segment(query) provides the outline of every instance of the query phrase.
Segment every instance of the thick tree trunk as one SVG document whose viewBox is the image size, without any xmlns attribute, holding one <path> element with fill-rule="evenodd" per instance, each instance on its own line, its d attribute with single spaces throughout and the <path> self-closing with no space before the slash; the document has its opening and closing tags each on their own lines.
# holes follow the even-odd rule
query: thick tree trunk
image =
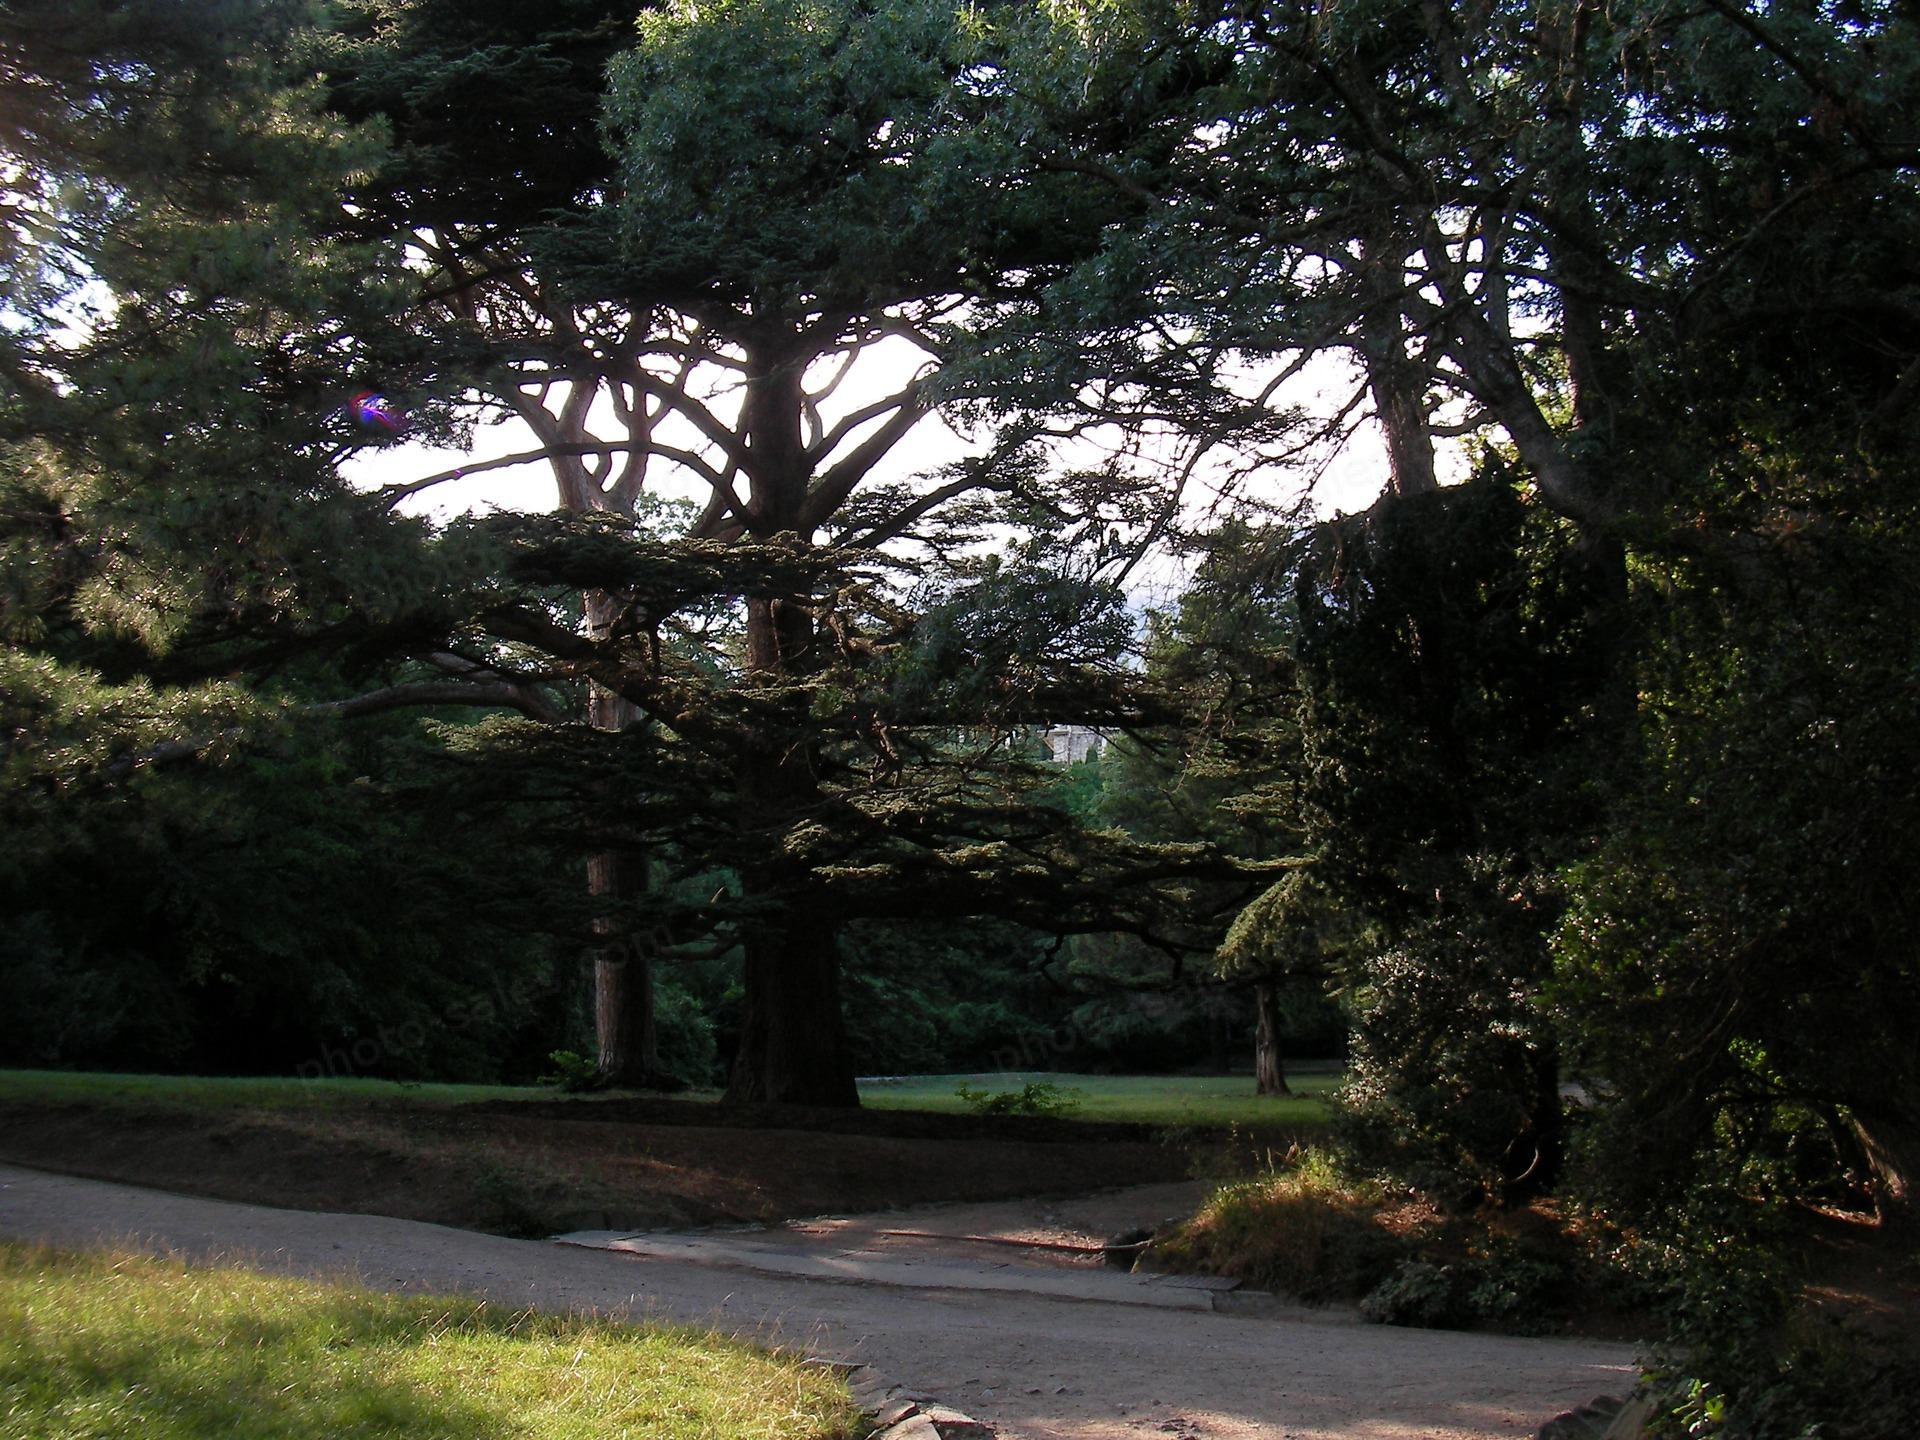
<svg viewBox="0 0 1920 1440">
<path fill-rule="evenodd" d="M 740 874 L 744 900 L 759 911 L 742 930 L 744 1010 L 741 1036 L 725 1098 L 729 1102 L 857 1106 L 859 1101 L 840 1002 L 837 920 L 810 890 L 803 871 L 776 863 Z M 768 854 L 777 854 L 788 828 L 810 814 L 820 801 L 813 746 L 776 733 L 765 736 L 762 751 L 741 758 L 742 827 L 764 835 Z M 748 665 L 758 677 L 803 676 L 815 662 L 813 623 L 802 607 L 756 597 L 747 606 Z M 809 733 L 804 715 L 793 721 L 800 734 Z"/>
<path fill-rule="evenodd" d="M 600 916 L 593 923 L 600 940 L 593 957 L 593 990 L 598 1075 L 606 1085 L 625 1087 L 648 1087 L 670 1084 L 659 1062 L 654 1014 L 650 951 L 638 935 L 611 916 Z M 633 851 L 603 851 L 588 856 L 587 885 L 593 899 L 632 911 L 649 891 L 646 857 Z M 589 695 L 589 722 L 596 728 L 617 732 L 641 718 L 632 703 L 595 685 Z M 596 591 L 586 597 L 587 617 L 591 633 L 603 633 L 616 612 L 616 602 Z"/>
<path fill-rule="evenodd" d="M 744 1006 L 740 1039 L 725 1097 L 728 1102 L 857 1106 L 859 1101 L 839 997 L 837 922 L 813 894 L 803 870 L 770 859 L 766 866 L 742 871 L 740 880 L 751 918 L 742 928 Z M 788 534 L 807 544 L 813 538 L 805 507 L 812 473 L 802 437 L 804 354 L 750 350 L 740 423 L 748 438 L 748 529 L 759 539 Z M 776 858 L 790 829 L 818 809 L 820 794 L 811 724 L 803 711 L 788 717 L 774 710 L 756 750 L 740 756 L 741 826 L 744 834 L 763 836 L 764 854 Z M 749 680 L 781 687 L 810 673 L 818 664 L 816 625 L 805 606 L 759 595 L 745 605 Z"/>
<path fill-rule="evenodd" d="M 741 1035 L 725 1100 L 732 1103 L 769 1103 L 845 1107 L 859 1105 L 838 990 L 839 957 L 834 927 L 822 916 L 790 902 L 776 914 L 756 924 L 744 937 L 744 1009 Z"/>
<path fill-rule="evenodd" d="M 1261 1095 L 1292 1095 L 1285 1075 L 1280 1043 L 1281 1021 L 1278 984 L 1272 981 L 1260 981 L 1254 987 L 1256 1014 L 1256 1043 L 1255 1050 L 1256 1094 Z"/>
</svg>

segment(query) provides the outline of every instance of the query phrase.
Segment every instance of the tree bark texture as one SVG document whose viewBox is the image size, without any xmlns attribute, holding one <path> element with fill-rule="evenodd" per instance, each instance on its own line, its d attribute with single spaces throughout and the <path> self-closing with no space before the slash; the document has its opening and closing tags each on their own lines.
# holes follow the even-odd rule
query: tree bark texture
<svg viewBox="0 0 1920 1440">
<path fill-rule="evenodd" d="M 1428 493 L 1438 487 L 1427 398 L 1428 378 L 1426 365 L 1410 356 L 1411 330 L 1404 311 L 1405 271 L 1408 255 L 1415 247 L 1410 239 L 1389 229 L 1364 241 L 1363 262 L 1368 304 L 1360 325 L 1360 347 L 1388 458 L 1389 493 L 1400 496 Z"/>
<path fill-rule="evenodd" d="M 593 966 L 594 1006 L 598 1074 L 607 1085 L 625 1087 L 649 1087 L 662 1081 L 655 1028 L 650 955 L 610 917 L 593 922 L 603 941 L 595 953 Z M 599 852 L 588 859 L 588 889 L 596 898 L 629 899 L 646 893 L 645 859 L 621 852 Z"/>
<path fill-rule="evenodd" d="M 762 837 L 766 861 L 740 870 L 742 898 L 750 917 L 742 928 L 744 1005 L 741 1036 L 725 1097 L 728 1102 L 857 1106 L 859 1102 L 839 996 L 837 922 L 823 898 L 814 893 L 803 867 L 784 862 L 779 852 L 790 826 L 819 802 L 812 745 L 769 733 L 759 751 L 741 757 L 741 825 L 748 834 Z M 758 596 L 747 604 L 748 661 L 751 672 L 769 677 L 803 674 L 810 664 L 814 625 L 803 608 Z"/>
<path fill-rule="evenodd" d="M 744 934 L 744 1005 L 741 1034 L 725 1099 L 731 1103 L 763 1103 L 850 1107 L 859 1105 L 838 990 L 839 959 L 835 929 L 824 914 L 814 914 L 789 899 Z"/>
<path fill-rule="evenodd" d="M 744 998 L 741 1035 L 724 1099 L 731 1103 L 779 1103 L 855 1107 L 859 1102 L 840 1000 L 837 922 L 800 867 L 783 863 L 778 853 L 789 827 L 820 801 L 812 741 L 769 733 L 758 753 L 741 756 L 741 825 L 746 833 L 764 835 L 766 864 L 742 869 L 739 879 L 751 918 L 742 926 Z M 749 440 L 750 530 L 761 539 L 789 532 L 805 543 L 813 539 L 804 512 L 810 474 L 800 434 L 802 364 L 794 357 L 774 352 L 751 357 L 742 418 Z M 754 679 L 778 682 L 805 675 L 816 663 L 815 623 L 803 606 L 760 595 L 746 605 L 747 668 Z M 802 715 L 792 728 L 804 736 L 807 723 Z"/>
<path fill-rule="evenodd" d="M 664 1081 L 657 1048 L 650 951 L 643 937 L 611 915 L 602 915 L 593 922 L 598 941 L 593 960 L 593 989 L 598 1074 L 606 1085 L 643 1088 Z M 587 862 L 588 893 L 596 901 L 631 913 L 648 892 L 648 868 L 645 855 L 633 850 L 607 850 L 590 855 Z M 595 685 L 588 696 L 589 721 L 595 728 L 617 732 L 641 718 L 638 709 L 622 697 Z M 595 635 L 605 634 L 619 608 L 612 598 L 595 591 L 586 597 L 588 626 Z"/>
<path fill-rule="evenodd" d="M 1255 1055 L 1256 1093 L 1260 1095 L 1292 1095 L 1285 1075 L 1280 1040 L 1282 1018 L 1280 1010 L 1278 983 L 1271 981 L 1260 981 L 1254 987 L 1256 1015 Z"/>
</svg>

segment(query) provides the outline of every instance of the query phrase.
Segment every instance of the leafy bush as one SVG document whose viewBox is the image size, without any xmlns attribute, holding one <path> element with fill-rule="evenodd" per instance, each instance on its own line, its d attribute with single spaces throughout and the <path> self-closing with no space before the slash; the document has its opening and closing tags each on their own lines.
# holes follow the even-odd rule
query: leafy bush
<svg viewBox="0 0 1920 1440">
<path fill-rule="evenodd" d="M 1853 1437 L 1901 1436 L 1913 1433 L 1913 1396 L 1920 1387 L 1920 1355 L 1894 1348 L 1862 1326 L 1801 1310 L 1788 1321 L 1764 1350 L 1718 1356 L 1697 1352 L 1687 1357 L 1671 1356 L 1655 1364 L 1648 1376 L 1657 1404 L 1652 1436 L 1751 1440 L 1849 1440 Z"/>
<path fill-rule="evenodd" d="M 163 1069 L 178 1063 L 189 1050 L 194 1019 L 177 977 L 142 952 L 73 945 L 54 916 L 36 910 L 0 920 L 0 1012 L 9 1018 L 0 1035 L 0 1064 L 40 1068 L 69 1066 L 103 1058 L 121 1068 Z"/>
<path fill-rule="evenodd" d="M 1498 1243 L 1487 1253 L 1471 1257 L 1459 1267 L 1467 1312 L 1475 1321 L 1511 1334 L 1540 1334 L 1560 1329 L 1560 1314 L 1578 1279 L 1565 1261 Z"/>
<path fill-rule="evenodd" d="M 548 1056 L 555 1068 L 554 1072 L 540 1077 L 539 1083 L 556 1087 L 567 1093 L 582 1093 L 602 1088 L 604 1082 L 594 1061 L 588 1059 L 571 1050 L 555 1050 Z"/>
<path fill-rule="evenodd" d="M 1028 1082 L 1018 1091 L 991 1092 L 961 1083 L 954 1092 L 972 1113 L 984 1115 L 1064 1115 L 1078 1108 L 1081 1103 L 1077 1093 L 1049 1082 Z"/>
<path fill-rule="evenodd" d="M 1363 1318 L 1372 1323 L 1440 1328 L 1455 1324 L 1460 1313 L 1460 1287 L 1451 1267 L 1423 1260 L 1410 1260 L 1403 1262 L 1361 1300 L 1359 1308 Z"/>
<path fill-rule="evenodd" d="M 1356 972 L 1351 1080 L 1339 1095 L 1335 1132 L 1356 1164 L 1402 1179 L 1451 1209 L 1466 1209 L 1489 1199 L 1514 1201 L 1546 1183 L 1556 1165 L 1554 1042 L 1550 1020 L 1534 1007 L 1529 996 L 1542 963 L 1537 937 L 1528 933 L 1526 916 L 1497 899 L 1503 878 L 1495 861 L 1478 856 L 1434 917 L 1405 922 L 1401 942 L 1365 955 Z"/>
<path fill-rule="evenodd" d="M 1560 1313 L 1577 1280 L 1566 1262 L 1497 1239 L 1484 1250 L 1444 1264 L 1429 1258 L 1407 1259 L 1359 1302 L 1362 1318 L 1374 1323 L 1440 1328 L 1482 1326 L 1514 1334 L 1540 1334 L 1559 1329 Z"/>
<path fill-rule="evenodd" d="M 1800 1280 L 1786 1260 L 1798 1232 L 1789 1206 L 1759 1206 L 1722 1185 L 1698 1183 L 1664 1219 L 1641 1230 L 1617 1256 L 1662 1314 L 1665 1333 L 1645 1375 L 1656 1403 L 1651 1435 L 1707 1440 L 1845 1440 L 1912 1433 L 1912 1396 L 1920 1387 L 1920 1355 L 1906 1317 L 1895 1317 L 1891 1334 L 1882 1325 L 1820 1313 L 1800 1293 Z"/>
<path fill-rule="evenodd" d="M 654 991 L 654 1016 L 657 1048 L 661 1070 L 695 1088 L 704 1088 L 718 1081 L 720 1070 L 714 1024 L 695 997 L 674 983 L 657 982 Z"/>
</svg>

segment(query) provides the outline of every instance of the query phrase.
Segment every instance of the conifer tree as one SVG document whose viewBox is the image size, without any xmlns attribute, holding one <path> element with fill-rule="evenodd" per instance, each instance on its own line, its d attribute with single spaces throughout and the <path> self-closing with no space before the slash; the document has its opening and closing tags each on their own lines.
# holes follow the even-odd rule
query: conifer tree
<svg viewBox="0 0 1920 1440">
<path fill-rule="evenodd" d="M 355 204 L 368 223 L 409 234 L 423 257 L 428 335 L 445 368 L 435 389 L 449 408 L 481 398 L 526 420 L 542 444 L 524 457 L 552 465 L 567 513 L 623 516 L 664 479 L 702 491 L 688 552 L 721 573 L 734 547 L 751 576 L 769 546 L 919 553 L 932 565 L 917 601 L 892 585 L 893 632 L 950 625 L 938 663 L 985 670 L 985 656 L 963 654 L 953 631 L 1009 625 L 1021 608 L 1084 634 L 1045 635 L 1031 618 L 994 638 L 1000 664 L 1046 667 L 1051 647 L 1112 666 L 1119 632 L 1099 615 L 1112 596 L 1036 562 L 976 577 L 963 557 L 987 520 L 1098 539 L 1138 514 L 1140 480 L 1117 469 L 1041 485 L 1030 447 L 1035 409 L 982 363 L 979 336 L 1032 307 L 1041 284 L 1094 247 L 1105 218 L 1136 205 L 1085 177 L 1035 166 L 990 125 L 1011 42 L 1030 40 L 1018 11 L 967 13 L 917 0 L 875 8 L 840 4 L 675 6 L 641 16 L 634 46 L 607 61 L 621 19 L 605 7 L 575 6 L 536 20 L 425 3 L 353 10 L 341 35 L 322 44 L 336 103 L 352 115 L 385 115 L 402 141 L 399 160 Z M 766 853 L 740 860 L 748 1019 L 731 1092 L 739 1097 L 850 1102 L 850 1067 L 838 1036 L 834 905 L 821 903 L 772 839 L 818 804 L 835 767 L 817 734 L 773 706 L 765 733 L 736 733 L 726 775 L 744 826 L 767 836 Z M 794 707 L 822 705 L 823 676 L 873 638 L 842 633 L 847 617 L 818 594 L 765 592 L 720 577 L 716 594 L 745 594 L 741 663 L 726 682 Z M 939 404 L 1015 419 L 976 459 L 902 482 L 874 477 Z M 909 718 L 978 726 L 1126 705 L 1057 691 L 1045 716 L 974 687 Z M 666 755 L 692 725 L 683 690 L 666 702 L 631 671 L 597 690 L 624 716 L 667 728 L 644 743 Z M 649 593 L 587 587 L 588 627 L 618 650 L 643 616 L 666 617 Z M 1068 426 L 1129 420 L 1115 389 L 1089 403 L 1070 386 Z M 903 763 L 883 712 L 858 721 L 883 768 Z M 1001 619 L 962 617 L 956 593 L 1001 612 Z M 627 827 L 621 851 L 637 855 L 642 828 Z M 924 674 L 935 647 L 921 645 L 912 663 Z"/>
</svg>

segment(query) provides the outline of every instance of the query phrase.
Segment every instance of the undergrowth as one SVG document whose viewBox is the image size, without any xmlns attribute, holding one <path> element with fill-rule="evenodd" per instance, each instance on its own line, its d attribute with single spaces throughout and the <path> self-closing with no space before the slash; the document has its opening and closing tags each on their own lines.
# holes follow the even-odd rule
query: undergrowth
<svg viewBox="0 0 1920 1440">
<path fill-rule="evenodd" d="M 956 1087 L 954 1093 L 970 1112 L 982 1115 L 1064 1116 L 1080 1107 L 1079 1094 L 1050 1082 L 1027 1082 L 1019 1090 L 994 1092 L 962 1083 Z"/>
<path fill-rule="evenodd" d="M 1332 1152 L 1299 1148 L 1255 1177 L 1222 1186 L 1185 1224 L 1155 1240 L 1145 1263 L 1171 1270 L 1218 1274 L 1311 1303 L 1357 1301 L 1362 1318 L 1378 1323 L 1538 1334 L 1562 1329 L 1573 1307 L 1608 1291 L 1605 1274 L 1584 1243 L 1563 1229 L 1535 1226 L 1547 1233 L 1521 1234 L 1507 1218 L 1443 1215 L 1429 1206 L 1388 1194 L 1378 1182 L 1346 1172 Z"/>
</svg>

